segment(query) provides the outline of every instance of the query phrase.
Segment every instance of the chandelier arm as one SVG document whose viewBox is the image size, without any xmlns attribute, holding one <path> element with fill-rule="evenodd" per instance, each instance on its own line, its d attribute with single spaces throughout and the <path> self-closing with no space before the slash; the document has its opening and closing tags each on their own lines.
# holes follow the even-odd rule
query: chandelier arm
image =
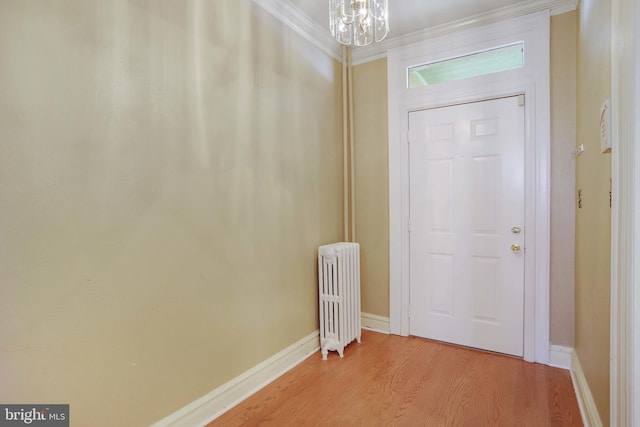
<svg viewBox="0 0 640 427">
<path fill-rule="evenodd" d="M 352 16 L 343 14 L 340 18 L 341 21 L 346 25 L 352 25 L 355 20 L 355 16 L 351 15 Z"/>
<path fill-rule="evenodd" d="M 359 26 L 362 32 L 366 31 L 364 24 L 369 17 L 371 16 L 368 10 L 367 9 L 367 13 L 360 19 Z"/>
</svg>

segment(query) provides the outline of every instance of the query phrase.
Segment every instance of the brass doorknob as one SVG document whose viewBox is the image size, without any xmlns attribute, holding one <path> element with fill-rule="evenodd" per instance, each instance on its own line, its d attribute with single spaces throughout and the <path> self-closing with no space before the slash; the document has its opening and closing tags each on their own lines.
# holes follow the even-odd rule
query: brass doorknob
<svg viewBox="0 0 640 427">
<path fill-rule="evenodd" d="M 519 253 L 521 249 L 520 245 L 516 244 L 512 244 L 514 245 L 511 245 L 511 250 L 515 253 Z"/>
</svg>

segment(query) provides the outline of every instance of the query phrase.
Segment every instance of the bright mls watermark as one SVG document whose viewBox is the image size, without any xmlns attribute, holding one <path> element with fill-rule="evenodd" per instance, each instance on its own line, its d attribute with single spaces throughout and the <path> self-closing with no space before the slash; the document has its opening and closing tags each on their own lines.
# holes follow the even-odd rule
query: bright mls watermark
<svg viewBox="0 0 640 427">
<path fill-rule="evenodd" d="M 34 404 L 16 405 L 18 404 L 6 405 L 0 404 L 0 427 L 30 426 L 49 427 L 69 427 L 69 404 L 64 404 L 48 405 Z"/>
</svg>

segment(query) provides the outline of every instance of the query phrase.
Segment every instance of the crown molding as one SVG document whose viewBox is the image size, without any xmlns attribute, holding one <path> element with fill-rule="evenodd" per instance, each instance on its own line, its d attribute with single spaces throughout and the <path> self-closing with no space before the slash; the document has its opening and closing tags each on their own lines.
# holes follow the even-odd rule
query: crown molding
<svg viewBox="0 0 640 427">
<path fill-rule="evenodd" d="M 330 35 L 328 30 L 314 21 L 305 14 L 288 0 L 251 0 L 256 4 L 271 14 L 304 38 L 313 44 L 325 53 L 338 61 L 342 61 L 341 52 L 341 45 Z"/>
<path fill-rule="evenodd" d="M 363 47 L 353 49 L 353 64 L 356 65 L 386 57 L 388 50 L 454 32 L 463 29 L 477 27 L 545 10 L 549 11 L 552 16 L 576 10 L 579 0 L 533 0 L 531 1 L 523 1 L 485 13 L 435 26 L 401 36 L 388 38 L 382 42 Z M 338 61 L 342 61 L 341 52 L 341 45 L 330 35 L 328 30 L 314 21 L 288 0 L 251 0 L 256 4 L 268 12 L 325 53 Z"/>
<path fill-rule="evenodd" d="M 554 1 L 552 7 L 550 7 L 550 12 L 551 16 L 558 15 L 569 12 L 577 10 L 578 6 L 579 0 L 558 0 Z"/>
<path fill-rule="evenodd" d="M 353 64 L 356 65 L 382 58 L 387 56 L 387 52 L 391 49 L 423 41 L 432 38 L 465 29 L 482 26 L 546 10 L 552 15 L 556 15 L 576 10 L 579 0 L 534 0 L 532 1 L 523 1 L 488 12 L 435 26 L 401 36 L 388 38 L 382 42 L 359 48 L 353 49 Z"/>
</svg>

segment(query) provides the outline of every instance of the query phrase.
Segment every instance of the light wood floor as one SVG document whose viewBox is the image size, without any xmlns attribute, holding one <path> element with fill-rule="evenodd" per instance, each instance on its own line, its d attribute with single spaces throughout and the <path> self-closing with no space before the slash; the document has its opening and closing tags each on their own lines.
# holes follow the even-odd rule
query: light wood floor
<svg viewBox="0 0 640 427">
<path fill-rule="evenodd" d="M 518 359 L 440 343 L 414 337 L 406 338 L 363 331 L 362 344 L 352 343 L 345 350 L 345 357 L 341 360 L 336 352 L 330 352 L 328 361 L 323 361 L 319 352 L 214 421 L 209 426 L 247 426 L 262 425 L 285 426 L 484 426 L 582 426 L 581 419 L 569 372 L 543 365 L 528 363 Z"/>
</svg>

